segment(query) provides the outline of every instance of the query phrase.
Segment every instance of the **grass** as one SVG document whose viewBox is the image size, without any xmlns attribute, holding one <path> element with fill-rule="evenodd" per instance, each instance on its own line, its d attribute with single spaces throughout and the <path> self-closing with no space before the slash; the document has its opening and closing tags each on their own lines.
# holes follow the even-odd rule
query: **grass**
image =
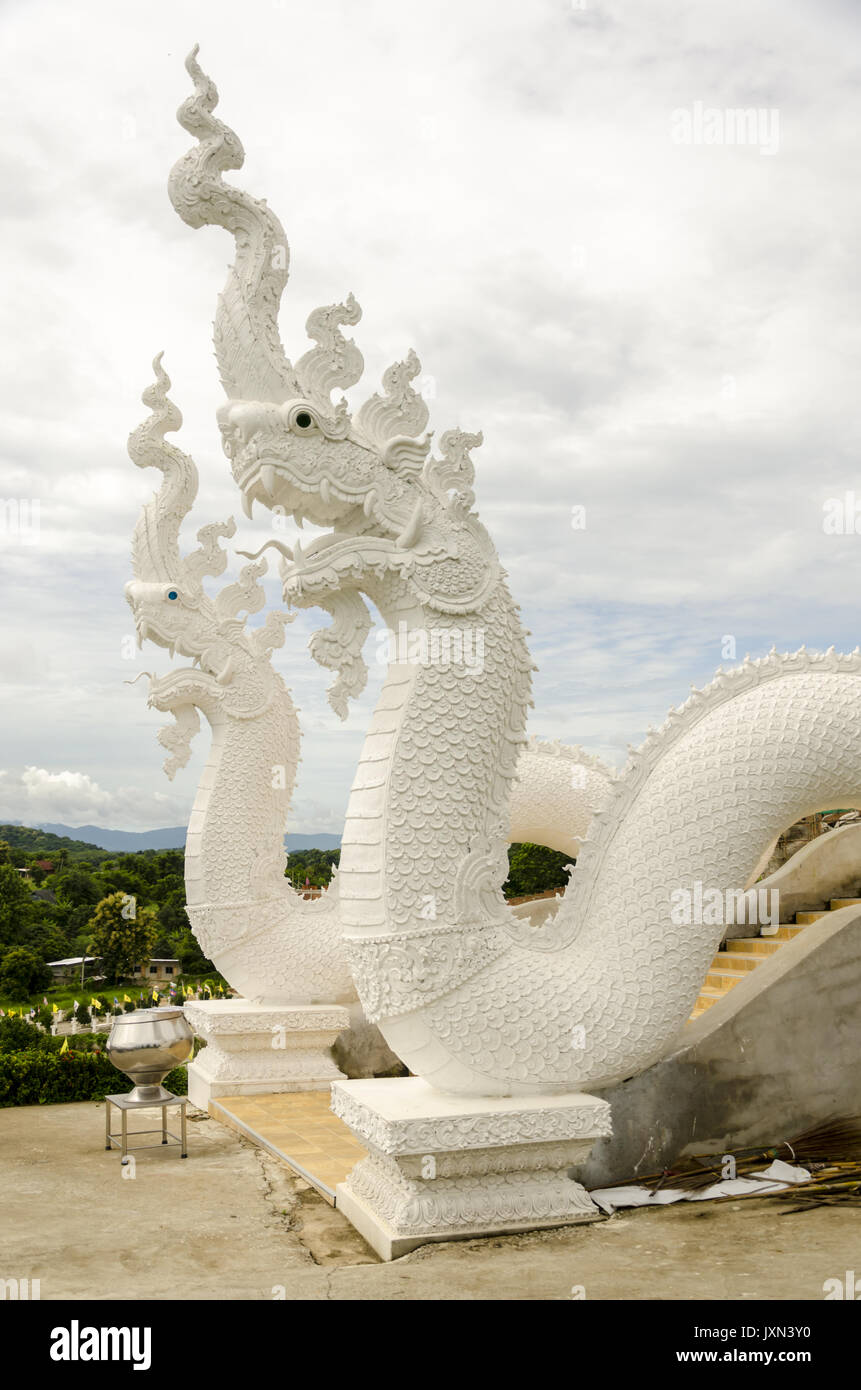
<svg viewBox="0 0 861 1390">
<path fill-rule="evenodd" d="M 82 1005 L 89 1007 L 93 997 L 99 998 L 111 1005 L 115 995 L 122 1005 L 126 994 L 136 1005 L 147 1008 L 150 995 L 150 986 L 143 990 L 140 982 L 95 987 L 85 983 L 83 990 L 80 985 L 60 985 L 36 993 L 23 1000 L 0 994 L 0 1006 L 7 1014 L 11 1009 L 18 1015 L 22 1009 L 26 1012 L 30 1009 L 43 1007 L 43 998 L 47 998 L 49 1007 L 55 1003 L 62 1012 L 71 1012 L 75 998 Z M 194 976 L 178 978 L 175 982 L 179 995 L 179 986 L 184 983 L 187 988 L 194 988 L 198 983 L 202 986 L 207 980 L 211 982 L 214 998 L 228 997 L 228 986 L 221 976 L 213 974 L 205 977 Z M 163 1002 L 169 999 L 168 988 L 166 984 L 158 989 Z M 216 990 L 219 983 L 224 985 L 225 992 L 223 996 Z M 144 1000 L 139 1004 L 138 995 L 144 992 Z"/>
</svg>

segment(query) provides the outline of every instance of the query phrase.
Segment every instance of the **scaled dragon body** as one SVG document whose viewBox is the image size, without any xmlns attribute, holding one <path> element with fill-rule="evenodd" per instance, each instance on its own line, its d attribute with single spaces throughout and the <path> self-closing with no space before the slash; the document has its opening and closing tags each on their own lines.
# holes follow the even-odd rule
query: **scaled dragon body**
<svg viewBox="0 0 861 1390">
<path fill-rule="evenodd" d="M 212 728 L 210 753 L 195 800 L 186 843 L 187 914 L 200 945 L 235 988 L 257 1003 L 347 1002 L 356 997 L 342 947 L 337 874 L 327 895 L 308 902 L 285 880 L 283 838 L 299 758 L 299 725 L 289 692 L 270 661 L 272 651 L 283 644 L 286 614 L 270 614 L 264 626 L 250 630 L 238 615 L 260 612 L 266 597 L 258 581 L 267 568 L 265 558 L 244 567 L 239 578 L 211 600 L 204 591 L 203 578 L 222 574 L 229 558 L 218 542 L 235 534 L 234 521 L 206 526 L 198 534 L 200 549 L 185 558 L 179 553 L 179 528 L 195 502 L 198 483 L 194 460 L 164 439 L 182 424 L 180 412 L 167 396 L 170 383 L 158 357 L 154 365 L 156 379 L 142 397 L 152 414 L 130 437 L 129 452 L 137 466 L 158 468 L 164 476 L 159 490 L 142 509 L 132 544 L 134 579 L 125 587 L 140 641 L 149 640 L 196 663 L 150 682 L 149 705 L 173 714 L 176 722 L 159 736 L 169 753 L 165 768 L 171 778 L 187 762 L 201 711 Z M 512 831 L 518 839 L 539 839 L 571 780 L 564 849 L 576 855 L 594 804 L 608 790 L 609 777 L 598 761 L 575 750 L 535 740 L 522 758 L 522 794 L 513 807 Z M 542 800 L 540 786 L 546 785 L 550 798 Z"/>
<path fill-rule="evenodd" d="M 299 727 L 291 696 L 269 657 L 284 640 L 285 614 L 269 614 L 265 624 L 251 631 L 238 615 L 258 613 L 266 599 L 258 580 L 266 568 L 266 559 L 245 566 L 238 580 L 210 599 L 203 589 L 203 577 L 221 575 L 228 561 L 218 538 L 233 536 L 234 522 L 205 526 L 198 534 L 200 549 L 185 557 L 179 553 L 179 529 L 197 494 L 197 471 L 190 457 L 165 441 L 165 432 L 179 429 L 181 414 L 166 396 L 170 383 L 157 357 L 155 382 L 142 396 L 152 414 L 131 436 L 128 450 L 137 466 L 158 468 L 164 476 L 160 487 L 141 512 L 132 541 L 134 579 L 125 587 L 139 636 L 194 660 L 195 664 L 150 682 L 149 705 L 174 714 L 176 723 L 159 736 L 170 754 L 165 766 L 170 777 L 187 762 L 202 711 L 212 728 L 211 749 L 194 804 L 186 842 L 186 890 L 188 918 L 203 949 L 234 986 L 251 999 L 295 1003 L 339 1002 L 356 996 L 342 953 L 336 889 L 313 903 L 300 897 L 284 876 L 283 832 L 298 760 Z"/>
<path fill-rule="evenodd" d="M 188 66 L 196 88 L 179 117 L 198 142 L 173 171 L 170 196 L 190 225 L 220 224 L 236 238 L 236 258 L 216 318 L 216 352 L 228 400 L 218 413 L 224 446 L 248 512 L 255 500 L 331 530 L 305 550 L 281 551 L 284 597 L 295 606 L 321 606 L 334 621 L 311 645 L 316 658 L 337 673 L 330 697 L 339 714 L 364 684 L 362 649 L 371 621 L 365 598 L 376 604 L 389 630 L 408 634 L 407 652 L 391 662 L 355 777 L 346 819 L 339 879 L 339 911 L 345 951 L 363 1006 L 410 1069 L 444 1091 L 486 1095 L 575 1090 L 610 1085 L 660 1058 L 687 1017 L 724 928 L 722 922 L 676 924 L 671 911 L 672 894 L 693 884 L 743 889 L 764 849 L 785 826 L 825 804 L 850 807 L 861 802 L 861 730 L 856 711 L 861 655 L 773 655 L 719 676 L 649 737 L 616 782 L 557 913 L 547 925 L 526 935 L 503 901 L 510 800 L 525 736 L 532 666 L 523 629 L 495 550 L 473 507 L 471 451 L 482 437 L 449 430 L 432 453 L 425 404 L 412 386 L 420 367 L 414 353 L 387 370 L 382 389 L 352 415 L 330 393 L 358 381 L 362 356 L 339 328 L 360 316 L 353 298 L 312 314 L 307 327 L 315 346 L 292 366 L 277 339 L 277 306 L 286 278 L 286 238 L 270 209 L 223 182 L 222 171 L 242 165 L 240 142 L 213 114 L 218 95 L 191 55 Z M 412 649 L 444 653 L 439 660 L 411 660 Z M 481 665 L 450 658 L 479 648 Z"/>
</svg>

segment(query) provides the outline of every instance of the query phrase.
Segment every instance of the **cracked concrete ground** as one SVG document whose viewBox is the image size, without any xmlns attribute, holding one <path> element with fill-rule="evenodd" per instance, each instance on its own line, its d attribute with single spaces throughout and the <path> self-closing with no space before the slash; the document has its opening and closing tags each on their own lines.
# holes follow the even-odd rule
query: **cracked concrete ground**
<svg viewBox="0 0 861 1390">
<path fill-rule="evenodd" d="M 568 1300 L 579 1285 L 588 1299 L 823 1299 L 823 1281 L 861 1267 L 861 1211 L 828 1207 L 788 1216 L 780 1203 L 766 1199 L 690 1204 L 627 1212 L 591 1226 L 423 1247 L 390 1264 L 382 1264 L 343 1217 L 283 1165 L 211 1118 L 189 1111 L 189 1159 L 170 1148 L 137 1157 L 135 1179 L 122 1179 L 119 1153 L 104 1151 L 104 1106 L 85 1103 L 0 1110 L 0 1278 L 40 1278 L 42 1299 L 384 1300 Z"/>
</svg>

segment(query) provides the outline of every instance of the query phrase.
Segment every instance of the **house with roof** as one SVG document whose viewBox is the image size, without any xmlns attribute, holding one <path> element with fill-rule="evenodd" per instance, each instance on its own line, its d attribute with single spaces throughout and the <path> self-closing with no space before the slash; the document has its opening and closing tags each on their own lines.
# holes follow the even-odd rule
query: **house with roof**
<svg viewBox="0 0 861 1390">
<path fill-rule="evenodd" d="M 168 983 L 177 979 L 181 973 L 181 966 L 178 958 L 151 958 L 148 962 L 141 964 L 136 964 L 133 968 L 131 977 L 135 980 L 152 984 Z"/>
<path fill-rule="evenodd" d="M 47 962 L 47 966 L 52 972 L 54 983 L 60 984 L 78 982 L 82 980 L 82 966 L 84 978 L 96 978 L 98 969 L 101 965 L 102 957 L 95 957 L 85 956 L 65 958 Z"/>
</svg>

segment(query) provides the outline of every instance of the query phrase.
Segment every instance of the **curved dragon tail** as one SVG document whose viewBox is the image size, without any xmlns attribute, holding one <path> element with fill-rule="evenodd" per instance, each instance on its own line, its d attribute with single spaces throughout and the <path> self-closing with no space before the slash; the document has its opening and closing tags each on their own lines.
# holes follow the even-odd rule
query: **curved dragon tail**
<svg viewBox="0 0 861 1390">
<path fill-rule="evenodd" d="M 216 86 L 198 65 L 196 45 L 184 64 L 194 83 L 194 93 L 178 108 L 178 122 L 200 142 L 176 162 L 169 177 L 169 195 L 176 212 L 191 228 L 218 224 L 235 238 L 236 255 L 218 302 L 214 324 L 214 343 L 221 381 L 228 398 L 262 400 L 278 404 L 300 393 L 293 369 L 284 352 L 277 325 L 278 308 L 289 274 L 289 246 L 280 221 L 264 202 L 224 182 L 222 172 L 243 167 L 244 149 L 236 133 L 212 114 L 219 98 Z"/>
</svg>

